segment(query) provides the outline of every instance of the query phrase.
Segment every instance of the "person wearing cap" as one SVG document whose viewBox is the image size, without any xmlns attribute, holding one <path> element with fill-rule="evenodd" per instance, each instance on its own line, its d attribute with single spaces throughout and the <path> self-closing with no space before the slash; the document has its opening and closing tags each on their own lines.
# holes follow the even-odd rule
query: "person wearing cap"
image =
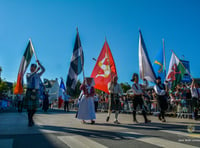
<svg viewBox="0 0 200 148">
<path fill-rule="evenodd" d="M 95 122 L 96 117 L 94 105 L 94 97 L 95 93 L 94 84 L 94 79 L 90 77 L 86 77 L 88 78 L 85 78 L 83 83 L 80 87 L 80 91 L 81 90 L 83 94 L 79 103 L 78 111 L 77 114 L 77 118 L 82 120 L 82 123 L 86 123 L 85 119 L 86 120 L 91 120 L 91 124 L 94 124 Z"/>
<path fill-rule="evenodd" d="M 156 94 L 156 97 L 160 113 L 158 115 L 158 119 L 162 121 L 162 122 L 166 122 L 165 115 L 165 111 L 167 110 L 168 106 L 166 95 L 167 95 L 167 91 L 165 90 L 165 86 L 162 82 L 161 84 L 161 77 L 158 76 L 156 79 L 156 85 L 154 86 L 154 90 Z"/>
<path fill-rule="evenodd" d="M 151 122 L 151 121 L 147 119 L 146 112 L 144 104 L 143 98 L 142 98 L 144 94 L 143 87 L 142 85 L 137 82 L 139 81 L 138 74 L 136 73 L 134 73 L 132 77 L 131 81 L 135 83 L 133 84 L 131 89 L 133 92 L 133 122 L 139 123 L 138 122 L 136 118 L 136 112 L 138 104 L 140 107 L 141 110 L 142 108 L 142 114 L 144 118 L 146 124 L 147 123 Z"/>
<path fill-rule="evenodd" d="M 115 118 L 114 123 L 116 124 L 120 124 L 120 122 L 118 120 L 118 116 L 121 104 L 120 102 L 120 98 L 119 98 L 123 93 L 121 86 L 117 81 L 118 81 L 118 77 L 116 76 L 115 76 L 111 79 L 113 80 L 109 83 L 108 84 L 109 96 L 109 100 L 108 115 L 107 114 L 106 122 L 108 122 L 110 118 L 110 117 L 111 114 L 113 109 L 115 112 Z"/>
<path fill-rule="evenodd" d="M 196 120 L 198 119 L 198 112 L 199 108 L 200 94 L 200 89 L 198 85 L 199 84 L 195 82 L 194 79 L 193 79 L 190 90 L 191 90 L 192 100 L 192 105 L 193 119 Z"/>
<path fill-rule="evenodd" d="M 34 124 L 33 117 L 36 111 L 39 106 L 39 101 L 40 93 L 39 95 L 40 81 L 41 81 L 40 79 L 41 75 L 45 72 L 45 69 L 38 60 L 36 61 L 38 64 L 38 68 L 36 64 L 31 64 L 30 71 L 30 73 L 27 73 L 26 77 L 27 79 L 27 88 L 26 93 L 23 104 L 25 109 L 27 109 L 28 115 L 28 126 L 33 126 Z"/>
</svg>

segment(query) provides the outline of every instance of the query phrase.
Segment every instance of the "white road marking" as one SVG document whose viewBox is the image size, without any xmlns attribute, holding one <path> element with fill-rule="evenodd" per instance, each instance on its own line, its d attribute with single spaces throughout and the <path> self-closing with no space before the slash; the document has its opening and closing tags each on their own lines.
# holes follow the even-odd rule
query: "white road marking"
<svg viewBox="0 0 200 148">
<path fill-rule="evenodd" d="M 57 138 L 67 145 L 71 148 L 84 148 L 82 147 L 87 148 L 107 148 L 107 147 L 90 139 L 86 137 L 77 135 L 75 136 L 58 136 Z"/>
</svg>

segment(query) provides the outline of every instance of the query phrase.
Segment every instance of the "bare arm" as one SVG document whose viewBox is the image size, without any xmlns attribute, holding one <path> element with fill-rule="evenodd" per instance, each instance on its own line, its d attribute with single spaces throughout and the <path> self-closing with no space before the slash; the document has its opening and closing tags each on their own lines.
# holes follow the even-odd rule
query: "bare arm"
<svg viewBox="0 0 200 148">
<path fill-rule="evenodd" d="M 36 72 L 37 72 L 41 69 L 42 70 L 38 73 L 40 77 L 45 71 L 45 68 L 43 67 L 39 61 L 38 59 L 37 62 L 39 66 L 39 67 Z"/>
</svg>

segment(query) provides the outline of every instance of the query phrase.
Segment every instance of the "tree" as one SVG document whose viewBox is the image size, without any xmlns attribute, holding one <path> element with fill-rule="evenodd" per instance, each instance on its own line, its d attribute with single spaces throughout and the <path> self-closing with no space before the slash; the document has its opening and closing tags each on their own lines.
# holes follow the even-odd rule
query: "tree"
<svg viewBox="0 0 200 148">
<path fill-rule="evenodd" d="M 10 89 L 9 88 L 6 82 L 2 81 L 0 83 L 0 97 L 4 97 L 6 92 Z"/>
<path fill-rule="evenodd" d="M 126 93 L 130 88 L 131 90 L 131 86 L 126 82 L 124 83 L 120 83 L 121 86 L 124 93 Z"/>
</svg>

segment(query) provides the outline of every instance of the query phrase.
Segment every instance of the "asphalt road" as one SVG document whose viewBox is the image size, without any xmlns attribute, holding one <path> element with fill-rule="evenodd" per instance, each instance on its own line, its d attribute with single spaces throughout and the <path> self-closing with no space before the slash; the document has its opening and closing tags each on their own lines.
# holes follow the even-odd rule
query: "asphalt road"
<svg viewBox="0 0 200 148">
<path fill-rule="evenodd" d="M 31 127 L 27 127 L 27 115 L 25 112 L 19 113 L 14 112 L 12 113 L 0 113 L 0 148 L 69 148 L 67 147 L 76 148 L 104 148 L 108 147 L 113 148 L 138 148 L 136 147 L 144 148 L 149 147 L 147 148 L 167 147 L 172 148 L 176 147 L 187 148 L 200 147 L 200 121 L 195 121 L 191 119 L 181 119 L 169 117 L 168 116 L 166 124 L 161 122 L 154 116 L 147 116 L 153 122 L 144 125 L 144 118 L 140 115 L 137 116 L 139 123 L 137 124 L 132 122 L 132 114 L 120 114 L 119 117 L 120 124 L 113 124 L 114 114 L 112 114 L 110 121 L 106 122 L 106 113 L 97 113 L 96 123 L 92 126 L 89 120 L 87 124 L 82 124 L 81 121 L 75 118 L 75 112 L 65 113 L 61 111 L 53 111 L 46 113 L 40 111 L 34 116 L 35 126 Z"/>
</svg>

